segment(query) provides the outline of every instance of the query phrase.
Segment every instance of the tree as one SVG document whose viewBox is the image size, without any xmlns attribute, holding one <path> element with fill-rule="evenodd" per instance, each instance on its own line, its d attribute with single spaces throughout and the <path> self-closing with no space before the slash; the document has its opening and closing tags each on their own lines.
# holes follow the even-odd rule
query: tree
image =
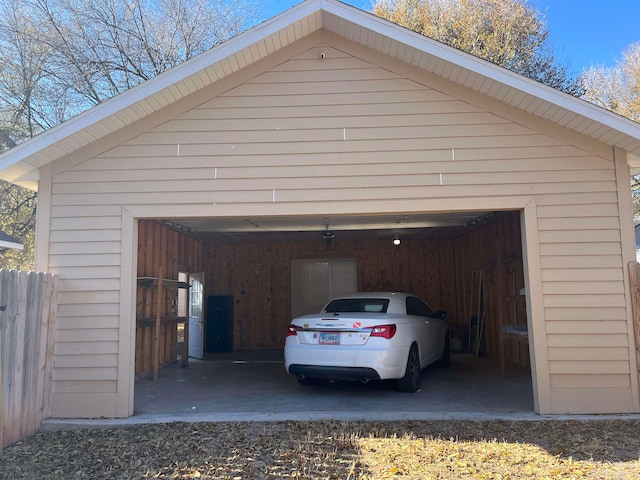
<svg viewBox="0 0 640 480">
<path fill-rule="evenodd" d="M 50 91 L 45 91 L 47 79 L 46 66 L 51 50 L 34 38 L 36 33 L 32 20 L 19 1 L 10 0 L 0 4 L 0 14 L 3 18 L 3 22 L 0 26 L 0 153 L 32 137 L 51 125 L 50 112 L 40 111 L 42 98 L 48 103 L 58 98 L 49 98 Z"/>
<path fill-rule="evenodd" d="M 622 58 L 616 61 L 616 67 L 593 66 L 584 71 L 582 77 L 584 92 L 583 98 L 595 104 L 640 123 L 640 42 L 629 45 L 622 53 Z M 640 174 L 632 178 L 631 185 L 635 216 L 640 217 Z"/>
<path fill-rule="evenodd" d="M 506 68 L 527 77 L 576 96 L 581 95 L 581 85 L 579 79 L 571 77 L 567 71 L 567 67 L 556 61 L 553 50 L 548 39 L 549 33 L 540 12 L 530 7 L 527 0 L 378 0 L 373 7 L 374 14 L 446 44 Z"/>
<path fill-rule="evenodd" d="M 43 66 L 48 53 L 45 47 L 30 40 L 27 35 L 16 36 L 6 36 L 0 44 L 0 154 L 43 130 L 42 118 L 38 115 L 36 98 L 42 93 L 38 91 L 44 72 Z M 33 269 L 34 261 L 36 193 L 0 180 L 0 229 L 23 242 L 24 250 L 0 249 L 0 267 L 27 270 Z M 2 5 L 3 25 L 0 30 L 5 35 L 8 28 L 14 31 L 28 32 L 31 27 L 29 19 L 24 13 L 19 2 L 7 2 Z"/>
<path fill-rule="evenodd" d="M 0 0 L 0 93 L 0 153 L 77 114 L 149 79 L 229 39 L 255 23 L 255 8 L 245 0 Z M 36 194 L 0 180 L 0 229 L 24 242 L 24 251 L 4 251 L 0 256 L 0 267 L 27 269 L 33 268 L 33 258 Z"/>
<path fill-rule="evenodd" d="M 88 108 L 151 78 L 240 33 L 255 21 L 254 8 L 243 0 L 10 0 L 0 12 L 3 17 L 12 16 L 11 10 L 20 12 L 18 20 L 3 26 L 0 34 L 5 42 L 39 46 L 47 54 L 41 73 L 43 83 L 53 85 L 64 94 L 65 111 L 55 117 L 56 123 Z"/>
<path fill-rule="evenodd" d="M 582 77 L 585 99 L 602 107 L 617 113 L 640 123 L 640 41 L 627 47 L 622 54 L 622 58 L 616 61 L 616 66 L 611 68 L 600 66 L 592 66 L 583 73 Z"/>
<path fill-rule="evenodd" d="M 36 203 L 37 199 L 36 193 L 0 180 L 0 230 L 22 241 L 24 246 L 23 250 L 0 249 L 0 268 L 24 270 L 32 270 L 34 266 L 35 226 Z"/>
</svg>

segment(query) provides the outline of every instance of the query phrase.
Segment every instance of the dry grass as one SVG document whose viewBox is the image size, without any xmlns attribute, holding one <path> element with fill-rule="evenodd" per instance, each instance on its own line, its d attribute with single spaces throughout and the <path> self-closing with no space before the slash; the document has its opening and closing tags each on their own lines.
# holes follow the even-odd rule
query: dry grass
<svg viewBox="0 0 640 480">
<path fill-rule="evenodd" d="M 333 421 L 253 423 L 180 423 L 141 426 L 124 429 L 81 430 L 40 433 L 6 449 L 0 461 L 0 479 L 273 479 L 281 478 L 336 479 L 582 479 L 640 479 L 640 420 L 616 421 L 469 422 L 465 421 L 341 422 Z"/>
</svg>

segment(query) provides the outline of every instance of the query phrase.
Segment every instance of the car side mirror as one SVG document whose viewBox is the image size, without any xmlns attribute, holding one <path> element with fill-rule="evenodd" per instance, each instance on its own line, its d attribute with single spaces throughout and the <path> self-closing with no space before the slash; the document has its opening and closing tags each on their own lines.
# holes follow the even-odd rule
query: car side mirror
<svg viewBox="0 0 640 480">
<path fill-rule="evenodd" d="M 439 310 L 434 313 L 436 313 L 436 317 L 443 319 L 444 319 L 448 316 L 447 315 L 446 311 L 440 310 Z"/>
</svg>

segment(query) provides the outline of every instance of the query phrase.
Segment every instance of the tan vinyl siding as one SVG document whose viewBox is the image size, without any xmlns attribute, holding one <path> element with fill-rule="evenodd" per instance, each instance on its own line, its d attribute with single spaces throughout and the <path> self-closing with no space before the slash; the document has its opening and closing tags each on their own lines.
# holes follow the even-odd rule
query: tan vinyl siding
<svg viewBox="0 0 640 480">
<path fill-rule="evenodd" d="M 569 408 L 560 403 L 572 390 L 576 395 L 575 404 L 579 404 L 584 412 L 594 412 L 595 399 L 590 407 L 583 399 L 587 395 L 606 398 L 603 392 L 618 388 L 627 392 L 631 387 L 630 375 L 624 381 L 623 376 L 630 374 L 629 344 L 625 298 L 626 289 L 624 280 L 617 198 L 602 198 L 597 202 L 584 198 L 580 203 L 565 205 L 554 203 L 549 195 L 544 206 L 538 206 L 538 220 L 546 324 L 549 366 L 553 402 L 557 408 Z M 601 376 L 613 376 L 615 381 L 601 381 Z"/>
<path fill-rule="evenodd" d="M 120 208 L 106 207 L 91 211 L 80 201 L 79 206 L 66 209 L 52 208 L 49 253 L 49 267 L 61 275 L 56 341 L 54 351 L 52 416 L 115 416 L 115 406 L 109 404 L 117 389 L 118 335 L 120 324 L 121 219 Z"/>
<path fill-rule="evenodd" d="M 106 407 L 117 394 L 118 322 L 132 322 L 120 309 L 121 239 L 121 209 L 155 205 L 181 205 L 186 216 L 195 207 L 215 215 L 251 211 L 283 215 L 316 213 L 319 202 L 337 213 L 396 213 L 399 205 L 437 205 L 445 212 L 453 202 L 472 211 L 478 198 L 535 199 L 545 319 L 537 317 L 547 335 L 536 348 L 547 348 L 548 367 L 551 403 L 558 413 L 571 410 L 571 395 L 598 392 L 585 412 L 611 405 L 620 412 L 631 405 L 629 347 L 620 226 L 615 167 L 609 147 L 566 133 L 509 109 L 493 101 L 473 103 L 474 96 L 449 84 L 411 77 L 407 72 L 372 63 L 376 55 L 356 57 L 347 52 L 360 50 L 346 42 L 312 48 L 186 112 L 167 117 L 160 124 L 122 144 L 53 175 L 49 267 L 62 278 L 54 374 L 53 415 L 71 413 L 66 403 L 84 404 L 81 416 L 116 415 Z"/>
<path fill-rule="evenodd" d="M 597 384 L 601 389 L 612 388 L 621 388 L 627 391 L 628 385 L 628 375 L 614 375 L 610 374 L 602 375 L 592 375 L 588 376 L 581 374 L 576 375 L 564 375 L 560 377 L 556 376 L 552 377 L 551 382 L 551 388 L 558 388 L 568 389 L 575 388 L 589 388 L 590 385 Z"/>
</svg>

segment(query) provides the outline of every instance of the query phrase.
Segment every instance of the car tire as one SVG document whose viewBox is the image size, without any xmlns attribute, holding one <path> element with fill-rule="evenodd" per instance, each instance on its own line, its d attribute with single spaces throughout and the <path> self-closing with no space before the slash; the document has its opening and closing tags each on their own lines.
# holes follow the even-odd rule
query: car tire
<svg viewBox="0 0 640 480">
<path fill-rule="evenodd" d="M 444 351 L 441 358 L 437 361 L 437 365 L 441 367 L 449 367 L 450 365 L 451 358 L 450 341 L 450 337 L 448 331 L 445 337 Z"/>
<path fill-rule="evenodd" d="M 397 388 L 399 391 L 413 393 L 420 390 L 421 376 L 421 367 L 418 349 L 415 343 L 411 347 L 408 356 L 406 370 L 404 376 L 397 380 Z"/>
<path fill-rule="evenodd" d="M 297 378 L 298 381 L 301 385 L 306 386 L 312 386 L 317 385 L 321 382 L 318 378 L 308 377 L 305 377 L 301 378 Z"/>
</svg>

